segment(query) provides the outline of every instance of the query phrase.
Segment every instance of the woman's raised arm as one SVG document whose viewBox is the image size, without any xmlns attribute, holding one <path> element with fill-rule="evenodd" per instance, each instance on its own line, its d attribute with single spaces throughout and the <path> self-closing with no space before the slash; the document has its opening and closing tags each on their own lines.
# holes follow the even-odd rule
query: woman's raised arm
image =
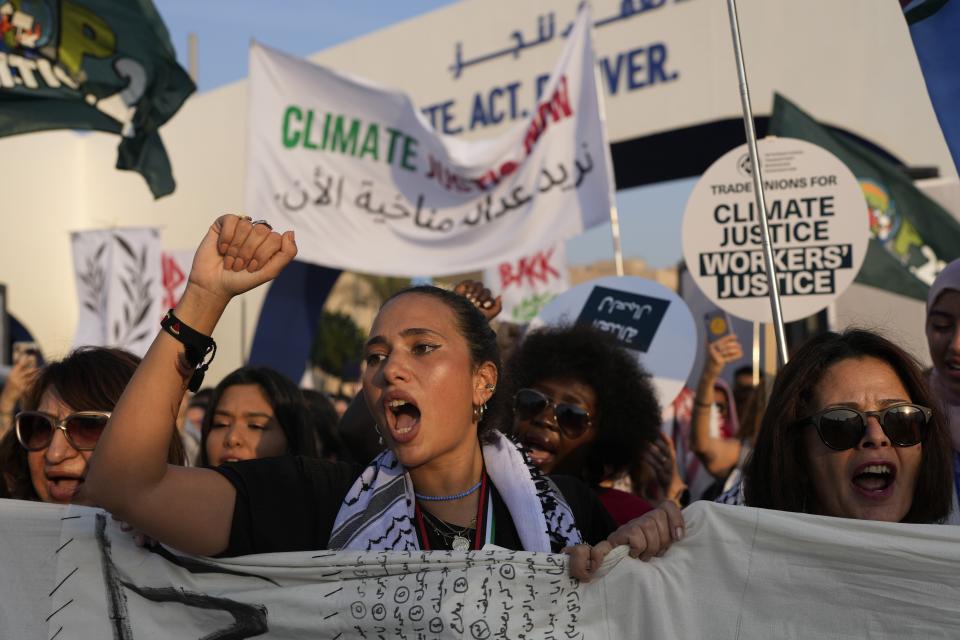
<svg viewBox="0 0 960 640">
<path fill-rule="evenodd" d="M 737 463 L 741 449 L 740 439 L 727 439 L 712 437 L 710 433 L 711 410 L 715 399 L 714 385 L 724 366 L 742 357 L 742 348 L 735 334 L 730 334 L 707 345 L 708 355 L 696 392 L 691 421 L 690 447 L 710 474 L 721 479 L 725 478 Z"/>
<path fill-rule="evenodd" d="M 185 345 L 165 332 L 160 331 L 116 406 L 94 452 L 80 498 L 87 502 L 102 506 L 147 535 L 189 553 L 211 555 L 227 549 L 236 494 L 232 484 L 215 471 L 166 465 L 166 455 L 170 438 L 175 436 L 175 417 L 189 378 L 181 362 Z M 187 286 L 174 314 L 180 321 L 203 335 L 211 335 L 230 298 L 275 278 L 297 253 L 293 233 L 274 233 L 267 224 L 253 224 L 247 219 L 227 214 L 217 219 L 208 231 L 196 253 Z"/>
</svg>

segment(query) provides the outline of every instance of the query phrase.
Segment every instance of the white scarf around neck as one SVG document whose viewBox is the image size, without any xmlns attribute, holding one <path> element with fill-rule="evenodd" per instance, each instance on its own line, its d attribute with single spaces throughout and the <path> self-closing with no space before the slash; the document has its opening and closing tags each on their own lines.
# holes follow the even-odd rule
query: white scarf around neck
<svg viewBox="0 0 960 640">
<path fill-rule="evenodd" d="M 329 542 L 329 548 L 340 550 L 420 550 L 414 522 L 415 495 L 411 478 L 392 452 L 388 449 L 372 461 L 349 490 L 337 515 Z M 506 505 L 525 551 L 556 553 L 564 547 L 582 543 L 582 538 L 570 508 L 553 482 L 544 476 L 523 454 L 517 445 L 498 432 L 494 432 L 494 443 L 481 445 L 487 474 Z"/>
</svg>

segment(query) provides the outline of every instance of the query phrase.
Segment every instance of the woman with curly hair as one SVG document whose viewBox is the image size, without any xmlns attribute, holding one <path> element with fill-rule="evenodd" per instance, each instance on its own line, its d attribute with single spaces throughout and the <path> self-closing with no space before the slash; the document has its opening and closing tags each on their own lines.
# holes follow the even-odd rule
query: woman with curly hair
<svg viewBox="0 0 960 640">
<path fill-rule="evenodd" d="M 630 471 L 642 457 L 645 449 L 658 438 L 661 412 L 650 376 L 640 368 L 635 359 L 608 334 L 587 325 L 578 324 L 573 326 L 543 329 L 529 334 L 508 362 L 507 375 L 515 407 L 514 421 L 515 435 L 527 447 L 529 456 L 544 474 L 574 475 L 593 487 L 601 501 L 618 523 L 624 523 L 651 509 L 652 505 L 638 496 L 605 486 L 612 480 Z"/>
</svg>

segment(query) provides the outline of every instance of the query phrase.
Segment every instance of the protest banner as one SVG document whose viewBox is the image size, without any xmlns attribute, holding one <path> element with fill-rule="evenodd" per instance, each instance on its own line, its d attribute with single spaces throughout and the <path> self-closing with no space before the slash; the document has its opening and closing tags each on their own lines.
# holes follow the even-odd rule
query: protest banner
<svg viewBox="0 0 960 640">
<path fill-rule="evenodd" d="M 87 508 L 0 499 L 0 569 L 0 638 L 155 638 L 375 638 L 554 638 L 614 640 L 639 637 L 762 640 L 773 638 L 945 638 L 960 626 L 960 528 L 947 526 L 901 524 L 823 517 L 698 502 L 685 509 L 686 535 L 663 556 L 645 563 L 626 556 L 626 546 L 612 550 L 590 583 L 580 583 L 567 576 L 567 556 L 488 548 L 474 552 L 354 552 L 312 551 L 221 559 L 194 558 L 163 548 L 141 549 L 106 512 Z"/>
<path fill-rule="evenodd" d="M 179 65 L 165 25 L 151 2 L 115 2 L 111 0 L 85 0 L 81 2 L 37 2 L 22 0 L 0 1 L 0 136 L 55 129 L 96 130 L 121 135 L 116 167 L 142 174 L 155 198 L 172 193 L 175 186 L 169 161 L 158 132 L 195 89 L 194 83 Z"/>
<path fill-rule="evenodd" d="M 869 234 L 867 210 L 857 180 L 839 159 L 816 145 L 790 138 L 768 138 L 758 141 L 770 230 L 784 319 L 790 321 L 807 317 L 826 307 L 852 283 L 866 255 Z M 715 304 L 735 316 L 759 322 L 770 322 L 771 315 L 762 246 L 746 145 L 741 145 L 718 159 L 695 185 L 686 206 L 683 223 L 683 255 L 698 286 Z"/>
<path fill-rule="evenodd" d="M 250 215 L 296 231 L 302 260 L 341 269 L 400 276 L 443 275 L 481 269 L 534 251 L 606 221 L 610 209 L 609 176 L 594 78 L 588 10 L 579 13 L 558 64 L 523 124 L 492 140 L 465 141 L 436 133 L 407 96 L 255 44 L 251 50 L 250 73 L 247 208 Z"/>
<path fill-rule="evenodd" d="M 142 357 L 156 336 L 157 324 L 166 308 L 161 306 L 164 297 L 161 252 L 158 229 L 152 228 L 128 228 L 74 232 L 71 236 L 79 310 L 74 347 L 89 345 L 120 347 Z"/>
<path fill-rule="evenodd" d="M 561 242 L 527 255 L 521 256 L 513 260 L 501 262 L 492 268 L 485 270 L 483 278 L 485 285 L 502 298 L 502 311 L 499 319 L 520 324 L 528 323 L 538 314 L 543 307 L 568 288 L 568 273 L 565 244 Z"/>
<path fill-rule="evenodd" d="M 635 356 L 646 371 L 651 374 L 661 405 L 666 405 L 673 401 L 685 384 L 696 356 L 697 330 L 692 316 L 684 301 L 674 292 L 656 282 L 633 276 L 610 276 L 589 281 L 572 288 L 549 303 L 531 323 L 531 329 L 546 325 L 558 325 L 581 323 L 589 324 L 616 337 L 619 342 Z"/>
</svg>

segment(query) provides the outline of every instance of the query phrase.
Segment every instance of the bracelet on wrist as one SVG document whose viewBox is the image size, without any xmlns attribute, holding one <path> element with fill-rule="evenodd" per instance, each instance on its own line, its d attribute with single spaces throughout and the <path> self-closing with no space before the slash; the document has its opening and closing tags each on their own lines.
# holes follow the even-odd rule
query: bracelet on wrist
<svg viewBox="0 0 960 640">
<path fill-rule="evenodd" d="M 217 346 L 212 337 L 204 335 L 187 325 L 174 315 L 174 310 L 170 309 L 161 321 L 161 326 L 164 331 L 183 344 L 185 348 L 178 363 L 178 369 L 184 377 L 189 376 L 188 389 L 192 392 L 196 392 L 201 386 L 205 373 L 216 354 Z"/>
<path fill-rule="evenodd" d="M 711 408 L 713 405 L 713 403 L 706 403 L 695 399 L 694 404 L 702 408 Z"/>
</svg>

